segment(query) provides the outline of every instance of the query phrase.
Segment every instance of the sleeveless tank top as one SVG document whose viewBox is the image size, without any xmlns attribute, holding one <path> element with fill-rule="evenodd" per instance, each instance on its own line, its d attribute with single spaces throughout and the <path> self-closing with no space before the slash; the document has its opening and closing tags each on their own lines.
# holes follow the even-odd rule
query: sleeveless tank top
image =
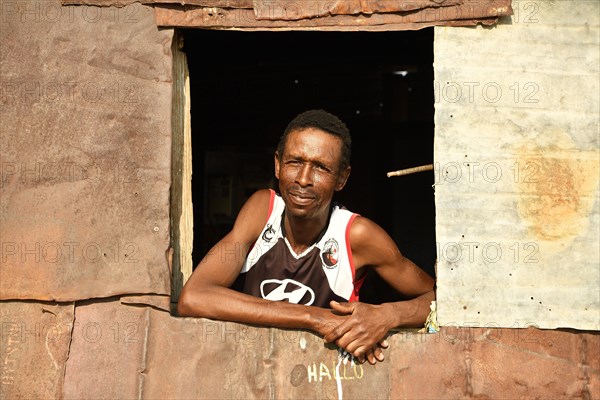
<svg viewBox="0 0 600 400">
<path fill-rule="evenodd" d="M 330 300 L 343 301 L 357 301 L 359 290 L 363 280 L 355 281 L 355 272 L 349 240 L 350 227 L 357 214 L 333 205 L 327 225 L 315 243 L 300 254 L 295 254 L 285 236 L 283 221 L 285 204 L 282 198 L 271 190 L 270 204 L 268 220 L 261 233 L 248 254 L 239 277 L 233 287 L 242 292 L 266 299 L 276 301 L 286 300 L 292 303 L 317 306 L 328 308 Z"/>
</svg>

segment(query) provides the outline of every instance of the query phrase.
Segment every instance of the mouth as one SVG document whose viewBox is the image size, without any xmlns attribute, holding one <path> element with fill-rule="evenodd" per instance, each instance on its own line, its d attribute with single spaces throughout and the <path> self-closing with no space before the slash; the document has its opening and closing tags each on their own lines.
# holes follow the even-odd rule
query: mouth
<svg viewBox="0 0 600 400">
<path fill-rule="evenodd" d="M 305 205 L 311 202 L 315 199 L 314 195 L 310 193 L 298 191 L 290 191 L 289 194 L 291 201 L 298 205 Z"/>
</svg>

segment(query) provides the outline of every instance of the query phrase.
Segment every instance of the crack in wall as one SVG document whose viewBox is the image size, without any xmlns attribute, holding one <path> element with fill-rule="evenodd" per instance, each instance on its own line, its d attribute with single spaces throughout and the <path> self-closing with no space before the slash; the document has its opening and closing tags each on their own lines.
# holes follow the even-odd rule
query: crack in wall
<svg viewBox="0 0 600 400">
<path fill-rule="evenodd" d="M 138 379 L 138 399 L 143 399 L 145 375 L 147 367 L 148 341 L 149 334 L 150 328 L 150 311 L 148 307 L 146 307 L 145 312 L 145 328 L 143 342 L 142 353 L 142 357 Z"/>
<path fill-rule="evenodd" d="M 66 374 L 67 367 L 68 361 L 70 357 L 71 347 L 73 340 L 73 336 L 76 317 L 76 310 L 75 303 L 72 303 L 72 310 L 73 316 L 69 327 L 70 329 L 68 342 L 66 355 L 64 365 L 63 365 L 61 385 L 61 399 L 64 399 L 65 395 L 64 391 Z"/>
</svg>

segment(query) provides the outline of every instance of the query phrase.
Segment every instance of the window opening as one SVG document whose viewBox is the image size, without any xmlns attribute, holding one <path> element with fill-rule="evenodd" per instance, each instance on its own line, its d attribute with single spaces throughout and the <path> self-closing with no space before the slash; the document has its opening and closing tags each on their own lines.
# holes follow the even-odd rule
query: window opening
<svg viewBox="0 0 600 400">
<path fill-rule="evenodd" d="M 288 122 L 297 114 L 308 109 L 322 108 L 339 116 L 350 128 L 353 140 L 352 171 L 349 182 L 342 192 L 336 193 L 334 200 L 378 223 L 391 235 L 402 252 L 435 278 L 434 265 L 436 259 L 433 171 L 391 179 L 386 177 L 387 172 L 433 162 L 433 27 L 417 31 L 387 32 L 251 32 L 207 30 L 184 30 L 184 50 L 187 56 L 190 77 L 193 174 L 192 189 L 194 222 L 193 265 L 197 265 L 205 253 L 232 228 L 237 212 L 255 190 L 267 187 L 276 188 L 273 159 L 276 144 Z M 361 300 L 375 303 L 399 299 L 375 274 L 370 274 L 361 292 Z"/>
</svg>

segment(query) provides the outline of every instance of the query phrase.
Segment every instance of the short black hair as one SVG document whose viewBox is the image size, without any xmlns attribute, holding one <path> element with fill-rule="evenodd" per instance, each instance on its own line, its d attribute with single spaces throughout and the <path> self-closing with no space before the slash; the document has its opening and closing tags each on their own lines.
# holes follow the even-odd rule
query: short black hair
<svg viewBox="0 0 600 400">
<path fill-rule="evenodd" d="M 342 153 L 340 163 L 340 171 L 344 170 L 350 165 L 351 149 L 351 138 L 349 130 L 345 124 L 336 116 L 322 109 L 316 110 L 309 110 L 299 114 L 289 123 L 279 141 L 277 148 L 278 156 L 282 156 L 289 133 L 300 129 L 311 128 L 319 129 L 340 138 L 342 142 Z"/>
</svg>

